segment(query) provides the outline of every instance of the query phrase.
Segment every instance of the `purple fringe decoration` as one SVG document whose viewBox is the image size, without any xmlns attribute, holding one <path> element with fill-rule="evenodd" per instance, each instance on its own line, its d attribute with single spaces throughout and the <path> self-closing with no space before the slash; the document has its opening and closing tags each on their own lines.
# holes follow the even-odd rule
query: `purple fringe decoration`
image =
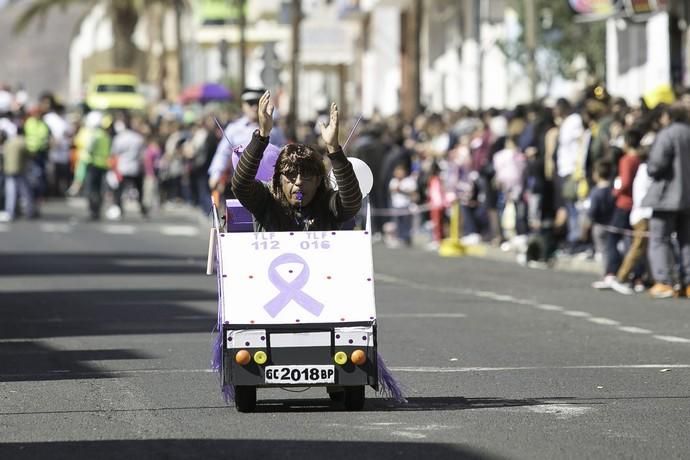
<svg viewBox="0 0 690 460">
<path fill-rule="evenodd" d="M 217 372 L 220 372 L 222 365 L 222 330 L 215 329 L 216 335 L 215 339 L 212 345 L 212 350 L 211 369 Z"/>
<path fill-rule="evenodd" d="M 226 404 L 231 404 L 235 399 L 235 393 L 234 388 L 232 385 L 226 384 L 221 386 L 221 391 L 222 395 L 224 400 L 225 400 Z"/>
<path fill-rule="evenodd" d="M 401 386 L 387 367 L 380 353 L 377 352 L 378 379 L 380 387 L 380 392 L 389 399 L 392 399 L 399 403 L 408 403 Z"/>
<path fill-rule="evenodd" d="M 231 404 L 235 399 L 234 386 L 222 383 L 222 358 L 223 344 L 222 311 L 222 298 L 220 297 L 221 287 L 220 265 L 218 256 L 217 254 L 215 260 L 217 277 L 218 301 L 218 316 L 216 326 L 212 332 L 216 334 L 212 344 L 211 351 L 211 369 L 218 373 L 220 384 L 220 388 L 222 396 L 226 404 Z"/>
</svg>

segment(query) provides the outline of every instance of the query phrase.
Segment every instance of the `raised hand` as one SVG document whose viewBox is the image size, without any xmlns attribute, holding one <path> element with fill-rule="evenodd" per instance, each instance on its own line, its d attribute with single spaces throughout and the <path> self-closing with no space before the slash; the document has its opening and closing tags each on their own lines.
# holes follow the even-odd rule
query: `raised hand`
<svg viewBox="0 0 690 460">
<path fill-rule="evenodd" d="M 333 152 L 339 149 L 339 142 L 338 138 L 339 130 L 339 117 L 337 105 L 332 102 L 330 109 L 330 115 L 329 122 L 327 126 L 322 122 L 320 124 L 321 134 L 329 152 Z"/>
<path fill-rule="evenodd" d="M 274 106 L 270 100 L 270 92 L 266 91 L 259 100 L 258 107 L 258 114 L 259 134 L 263 137 L 269 137 L 273 124 L 273 117 Z"/>
</svg>

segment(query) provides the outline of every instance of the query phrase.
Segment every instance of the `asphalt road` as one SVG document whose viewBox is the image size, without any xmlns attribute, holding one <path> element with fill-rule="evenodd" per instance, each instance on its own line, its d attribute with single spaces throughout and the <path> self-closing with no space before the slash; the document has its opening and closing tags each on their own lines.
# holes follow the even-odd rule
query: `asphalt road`
<svg viewBox="0 0 690 460">
<path fill-rule="evenodd" d="M 204 276 L 208 233 L 186 209 L 176 209 L 145 222 L 133 213 L 120 222 L 87 223 L 79 204 L 49 203 L 43 220 L 0 225 L 0 459 L 77 458 L 370 459 L 426 458 L 431 459 L 690 458 L 690 300 L 653 301 L 643 296 L 627 297 L 589 289 L 593 274 L 523 269 L 516 264 L 469 257 L 446 259 L 422 250 L 374 248 L 380 351 L 406 388 L 409 402 L 399 406 L 368 389 L 365 410 L 352 414 L 329 402 L 322 388 L 294 394 L 279 390 L 260 390 L 257 413 L 241 415 L 221 400 L 217 376 L 208 370 L 216 305 L 216 278 Z"/>
</svg>

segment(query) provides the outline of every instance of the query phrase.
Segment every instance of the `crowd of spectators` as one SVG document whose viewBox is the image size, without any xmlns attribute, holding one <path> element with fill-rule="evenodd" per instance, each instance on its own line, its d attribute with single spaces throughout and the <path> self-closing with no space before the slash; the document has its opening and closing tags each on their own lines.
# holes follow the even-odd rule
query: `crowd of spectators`
<svg viewBox="0 0 690 460">
<path fill-rule="evenodd" d="M 645 291 L 658 298 L 690 294 L 690 93 L 680 93 L 652 103 L 642 98 L 634 106 L 619 98 L 610 97 L 603 86 L 594 84 L 577 97 L 500 109 L 447 111 L 441 114 L 424 112 L 406 124 L 401 116 L 383 117 L 377 114 L 359 124 L 345 150 L 348 155 L 362 159 L 372 170 L 375 181 L 368 200 L 373 209 L 372 227 L 375 237 L 391 246 L 411 245 L 418 236 L 426 234 L 429 249 L 437 249 L 449 235 L 458 235 L 462 245 L 487 244 L 519 252 L 523 263 L 549 265 L 562 256 L 600 260 L 602 277 L 591 286 L 627 294 Z M 241 116 L 221 108 L 141 114 L 65 111 L 50 93 L 41 94 L 36 105 L 27 105 L 28 96 L 0 87 L 0 151 L 4 162 L 0 191 L 4 220 L 40 217 L 41 201 L 50 196 L 82 195 L 88 199 L 89 219 L 122 219 L 123 195 L 135 198 L 144 217 L 167 203 L 183 202 L 208 212 L 211 201 L 208 170 L 224 138 L 218 124 L 224 127 Z M 318 144 L 318 120 L 299 124 L 295 141 Z M 451 229 L 449 216 L 455 205 L 460 211 L 459 228 Z"/>
<path fill-rule="evenodd" d="M 0 220 L 11 221 L 21 217 L 32 219 L 40 217 L 41 203 L 48 198 L 81 196 L 88 199 L 88 219 L 122 219 L 124 210 L 123 199 L 137 200 L 142 216 L 147 217 L 162 206 L 186 203 L 208 212 L 210 208 L 210 195 L 207 171 L 221 135 L 215 124 L 215 120 L 225 124 L 232 116 L 227 110 L 205 110 L 193 112 L 163 110 L 146 114 L 121 111 L 103 112 L 95 111 L 85 112 L 80 106 L 68 111 L 48 92 L 41 94 L 36 104 L 27 104 L 30 99 L 7 87 L 0 87 L 0 156 L 3 165 L 0 175 L 0 200 Z"/>
<path fill-rule="evenodd" d="M 347 153 L 365 160 L 375 173 L 376 184 L 370 198 L 375 209 L 374 230 L 387 238 L 386 227 L 397 227 L 398 236 L 392 238 L 393 244 L 410 244 L 410 216 L 418 215 L 418 229 L 430 236 L 429 248 L 437 248 L 450 233 L 448 216 L 454 203 L 460 207 L 462 219 L 458 230 L 464 245 L 484 243 L 518 251 L 522 263 L 549 266 L 562 257 L 593 259 L 601 263 L 602 278 L 591 285 L 597 289 L 611 289 L 626 295 L 646 291 L 656 298 L 690 295 L 690 154 L 689 93 L 672 94 L 655 101 L 642 99 L 634 106 L 619 98 L 610 97 L 604 87 L 595 83 L 574 100 L 560 99 L 553 102 L 517 106 L 510 110 L 462 111 L 420 115 L 407 126 L 398 117 L 369 120 Z"/>
</svg>

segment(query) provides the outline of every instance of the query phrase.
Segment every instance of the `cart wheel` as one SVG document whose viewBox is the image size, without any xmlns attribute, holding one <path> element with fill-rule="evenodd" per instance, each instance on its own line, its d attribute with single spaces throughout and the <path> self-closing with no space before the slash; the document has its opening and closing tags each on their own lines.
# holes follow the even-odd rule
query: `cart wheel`
<svg viewBox="0 0 690 460">
<path fill-rule="evenodd" d="M 351 411 L 358 411 L 362 409 L 364 405 L 365 399 L 365 388 L 362 384 L 361 386 L 355 386 L 345 387 L 344 392 L 344 401 L 345 409 Z"/>
<path fill-rule="evenodd" d="M 253 412 L 256 407 L 256 402 L 257 396 L 256 387 L 252 386 L 235 386 L 235 401 L 236 409 L 240 412 L 246 413 Z"/>
<path fill-rule="evenodd" d="M 343 402 L 345 397 L 345 392 L 343 388 L 338 387 L 331 390 L 329 387 L 328 391 L 328 395 L 331 401 L 336 402 Z"/>
</svg>

